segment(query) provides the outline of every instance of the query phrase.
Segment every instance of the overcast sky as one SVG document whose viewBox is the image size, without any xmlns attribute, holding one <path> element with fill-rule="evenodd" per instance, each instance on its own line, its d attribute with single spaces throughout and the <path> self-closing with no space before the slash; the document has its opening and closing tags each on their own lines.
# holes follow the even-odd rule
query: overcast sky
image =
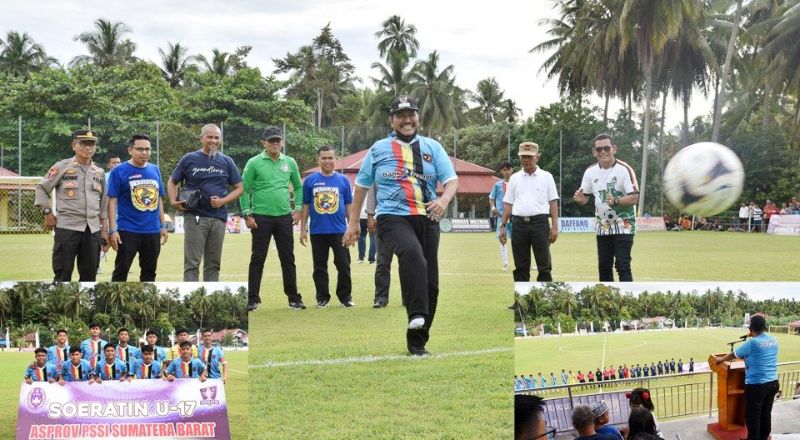
<svg viewBox="0 0 800 440">
<path fill-rule="evenodd" d="M 368 0 L 220 1 L 203 0 L 159 2 L 144 0 L 138 2 L 83 0 L 3 1 L 3 12 L 0 16 L 0 33 L 4 36 L 10 30 L 26 32 L 63 64 L 77 55 L 86 53 L 84 46 L 72 39 L 75 35 L 93 28 L 93 22 L 98 18 L 125 22 L 133 31 L 129 36 L 137 45 L 137 57 L 160 62 L 158 48 L 166 48 L 168 42 L 179 42 L 188 47 L 191 53 L 209 56 L 213 48 L 231 52 L 238 46 L 249 45 L 253 47 L 247 63 L 260 68 L 265 74 L 274 71 L 273 60 L 308 44 L 328 22 L 356 67 L 356 74 L 371 88 L 372 63 L 379 60 L 375 33 L 386 18 L 396 13 L 418 28 L 417 37 L 420 43 L 419 58 L 425 58 L 433 50 L 439 51 L 441 67 L 454 64 L 458 86 L 474 90 L 480 79 L 494 76 L 509 98 L 513 99 L 526 117 L 533 116 L 537 108 L 559 100 L 556 84 L 538 71 L 549 54 L 527 53 L 531 48 L 548 38 L 545 27 L 539 25 L 539 19 L 555 17 L 552 0 L 498 0 L 490 2 L 443 2 L 416 0 L 397 2 L 377 2 Z M 668 106 L 668 128 L 677 125 L 681 118 L 680 107 Z M 690 118 L 710 111 L 709 103 L 699 100 L 690 112 Z M 602 100 L 595 97 L 593 103 L 602 107 Z M 612 112 L 620 107 L 614 102 Z"/>
<path fill-rule="evenodd" d="M 637 295 L 645 290 L 652 293 L 658 291 L 665 292 L 670 289 L 673 293 L 679 291 L 686 293 L 693 291 L 702 294 L 709 290 L 719 288 L 724 292 L 730 290 L 734 292 L 742 291 L 746 293 L 750 299 L 756 300 L 777 299 L 785 298 L 800 301 L 800 283 L 760 282 L 717 282 L 708 281 L 704 282 L 643 282 L 621 283 L 609 283 L 625 292 L 631 292 Z M 587 286 L 599 284 L 594 282 L 570 282 L 573 292 L 577 292 Z M 515 283 L 515 290 L 520 293 L 529 291 L 531 283 Z"/>
</svg>

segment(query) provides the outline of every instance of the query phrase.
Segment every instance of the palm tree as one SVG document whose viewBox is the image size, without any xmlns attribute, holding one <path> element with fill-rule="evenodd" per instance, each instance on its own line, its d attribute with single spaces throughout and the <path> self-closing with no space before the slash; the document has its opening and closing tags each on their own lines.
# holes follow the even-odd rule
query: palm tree
<svg viewBox="0 0 800 440">
<path fill-rule="evenodd" d="M 411 72 L 406 70 L 409 64 L 408 60 L 395 52 L 391 52 L 386 65 L 376 62 L 371 65 L 372 69 L 377 69 L 379 74 L 377 78 L 371 77 L 372 81 L 378 89 L 394 97 L 408 92 L 411 79 Z"/>
<path fill-rule="evenodd" d="M 643 151 L 641 184 L 638 209 L 640 213 L 644 212 L 645 195 L 650 137 L 650 123 L 653 82 L 653 71 L 656 57 L 661 57 L 664 49 L 668 42 L 676 37 L 684 21 L 684 17 L 696 17 L 701 9 L 701 4 L 691 0 L 629 0 L 624 3 L 620 16 L 621 28 L 621 52 L 634 43 L 638 41 L 638 52 L 644 77 L 645 91 L 644 104 L 645 108 L 642 151 Z"/>
<path fill-rule="evenodd" d="M 0 72 L 16 77 L 25 78 L 29 78 L 31 73 L 41 70 L 57 62 L 55 59 L 47 56 L 43 47 L 35 42 L 27 33 L 20 34 L 19 32 L 9 31 L 5 41 L 0 40 L 0 48 L 2 48 L 2 52 L 0 52 Z"/>
<path fill-rule="evenodd" d="M 0 290 L 0 329 L 4 328 L 4 325 L 6 318 L 11 312 L 11 299 L 9 293 L 9 289 L 4 288 Z"/>
<path fill-rule="evenodd" d="M 176 88 L 180 86 L 184 81 L 186 74 L 195 67 L 193 63 L 193 58 L 187 55 L 189 49 L 179 43 L 168 43 L 167 52 L 159 48 L 159 53 L 162 60 L 162 71 L 165 79 L 169 82 L 171 87 Z"/>
<path fill-rule="evenodd" d="M 102 67 L 107 67 L 117 65 L 125 65 L 136 60 L 133 54 L 137 45 L 128 39 L 123 39 L 124 35 L 131 32 L 130 28 L 122 22 L 112 23 L 107 20 L 99 19 L 94 22 L 95 31 L 84 32 L 74 37 L 74 41 L 80 41 L 86 45 L 90 55 L 83 55 L 75 57 L 70 64 L 75 65 L 90 62 Z"/>
<path fill-rule="evenodd" d="M 500 89 L 500 86 L 494 77 L 490 77 L 485 79 L 480 80 L 477 85 L 476 90 L 472 97 L 472 101 L 478 104 L 480 112 L 488 123 L 492 123 L 496 122 L 496 117 L 501 114 L 504 98 L 504 91 Z"/>
<path fill-rule="evenodd" d="M 512 99 L 506 99 L 502 101 L 500 108 L 500 119 L 506 122 L 513 124 L 517 122 L 521 114 L 521 110 Z"/>
<path fill-rule="evenodd" d="M 419 43 L 415 36 L 417 30 L 415 26 L 411 24 L 406 25 L 404 19 L 397 15 L 393 15 L 381 24 L 382 29 L 375 33 L 375 37 L 380 39 L 378 45 L 378 49 L 381 57 L 386 56 L 387 61 L 389 61 L 389 55 L 393 52 L 402 56 L 407 60 L 416 56 L 417 51 L 419 48 Z"/>
<path fill-rule="evenodd" d="M 89 301 L 84 289 L 82 289 L 80 283 L 59 283 L 56 288 L 61 289 L 64 295 L 62 309 L 65 312 L 72 312 L 72 319 L 78 320 L 80 316 L 81 305 Z"/>
<path fill-rule="evenodd" d="M 35 297 L 37 288 L 34 283 L 19 283 L 13 288 L 16 292 L 20 302 L 21 311 L 20 316 L 20 324 L 24 324 L 24 320 L 25 308 L 26 303 Z"/>
<path fill-rule="evenodd" d="M 796 128 L 800 122 L 800 45 L 796 44 L 800 36 L 800 4 L 795 3 L 780 15 L 779 20 L 772 28 L 768 35 L 768 41 L 765 46 L 765 53 L 770 61 L 769 70 L 778 72 L 784 82 L 786 90 L 795 93 L 795 108 L 793 124 Z"/>
<path fill-rule="evenodd" d="M 713 129 L 712 130 L 712 142 L 717 142 L 719 136 L 719 132 L 721 116 L 721 112 L 725 99 L 726 87 L 730 73 L 732 59 L 736 44 L 735 44 L 740 23 L 742 7 L 742 0 L 737 0 L 734 14 L 733 27 L 732 27 L 720 80 L 721 86 L 718 99 L 715 106 Z"/>
<path fill-rule="evenodd" d="M 211 58 L 209 59 L 202 55 L 198 55 L 193 58 L 202 65 L 205 71 L 210 72 L 222 77 L 230 75 L 234 69 L 235 59 L 230 53 L 221 51 L 218 49 L 213 49 Z"/>
<path fill-rule="evenodd" d="M 449 65 L 440 71 L 438 71 L 439 54 L 434 50 L 425 61 L 418 61 L 410 73 L 410 77 L 413 84 L 411 92 L 418 100 L 420 117 L 427 129 L 443 131 L 453 126 L 456 120 L 456 110 L 452 93 L 455 78 L 452 76 L 454 65 Z"/>
<path fill-rule="evenodd" d="M 199 317 L 199 325 L 202 329 L 204 317 L 208 312 L 211 304 L 211 297 L 207 295 L 207 291 L 204 287 L 200 287 L 192 292 L 190 295 L 191 306 L 194 314 Z"/>
</svg>

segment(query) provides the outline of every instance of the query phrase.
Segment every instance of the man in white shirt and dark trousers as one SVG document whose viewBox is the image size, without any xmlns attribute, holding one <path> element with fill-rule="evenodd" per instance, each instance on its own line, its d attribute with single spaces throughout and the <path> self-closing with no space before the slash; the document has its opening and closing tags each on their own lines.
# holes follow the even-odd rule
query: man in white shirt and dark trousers
<svg viewBox="0 0 800 440">
<path fill-rule="evenodd" d="M 537 281 L 552 281 L 552 268 L 550 250 L 550 244 L 556 242 L 558 235 L 558 196 L 553 177 L 550 173 L 537 167 L 539 157 L 539 146 L 533 142 L 524 142 L 519 145 L 519 155 L 523 169 L 513 174 L 509 180 L 504 198 L 504 209 L 500 229 L 500 242 L 505 245 L 507 238 L 507 225 L 510 219 L 514 232 L 511 239 L 511 245 L 515 266 L 513 277 L 515 282 L 530 282 L 531 251 L 532 247 L 538 271 Z M 549 216 L 552 222 L 547 222 Z"/>
</svg>

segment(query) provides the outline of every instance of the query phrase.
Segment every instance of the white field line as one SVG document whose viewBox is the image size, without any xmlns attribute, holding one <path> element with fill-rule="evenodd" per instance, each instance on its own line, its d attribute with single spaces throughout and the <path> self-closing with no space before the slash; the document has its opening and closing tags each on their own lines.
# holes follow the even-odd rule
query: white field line
<svg viewBox="0 0 800 440">
<path fill-rule="evenodd" d="M 378 356 L 368 355 L 364 356 L 333 359 L 310 359 L 278 362 L 268 361 L 262 364 L 250 365 L 250 369 L 275 368 L 318 365 L 344 365 L 360 363 L 366 363 L 390 361 L 419 361 L 429 359 L 440 359 L 454 357 L 459 357 L 478 356 L 490 354 L 510 352 L 514 349 L 510 347 L 496 348 L 472 351 L 442 353 L 424 357 L 404 355 L 388 355 Z"/>
<path fill-rule="evenodd" d="M 602 355 L 601 366 L 605 367 L 605 358 L 606 352 L 607 338 L 608 332 L 605 332 L 604 340 L 603 345 L 603 350 Z"/>
<path fill-rule="evenodd" d="M 248 372 L 244 371 L 237 370 L 235 369 L 230 369 L 229 367 L 228 371 L 229 371 L 241 374 L 248 375 Z"/>
</svg>

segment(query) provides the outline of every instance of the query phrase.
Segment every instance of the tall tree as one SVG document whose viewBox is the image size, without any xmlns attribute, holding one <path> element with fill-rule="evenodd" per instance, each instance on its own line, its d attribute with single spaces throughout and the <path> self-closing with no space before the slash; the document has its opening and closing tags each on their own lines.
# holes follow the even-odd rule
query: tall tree
<svg viewBox="0 0 800 440">
<path fill-rule="evenodd" d="M 162 59 L 162 63 L 161 67 L 165 80 L 167 80 L 172 88 L 177 88 L 182 85 L 185 80 L 187 72 L 195 68 L 193 61 L 193 57 L 187 55 L 189 49 L 179 43 L 168 43 L 166 52 L 159 47 L 159 53 Z"/>
<path fill-rule="evenodd" d="M 478 104 L 480 112 L 483 116 L 486 122 L 490 123 L 494 123 L 502 111 L 504 98 L 504 92 L 500 87 L 497 81 L 494 77 L 490 77 L 480 80 L 477 85 L 476 90 L 472 97 L 472 101 Z"/>
<path fill-rule="evenodd" d="M 379 39 L 378 48 L 381 57 L 386 57 L 387 61 L 389 60 L 389 55 L 393 52 L 405 57 L 407 60 L 415 57 L 419 48 L 419 43 L 416 37 L 417 28 L 411 24 L 406 24 L 404 19 L 397 15 L 393 15 L 381 24 L 382 29 L 375 33 L 375 37 Z"/>
<path fill-rule="evenodd" d="M 43 47 L 35 42 L 27 33 L 21 34 L 13 31 L 9 31 L 5 41 L 0 40 L 0 73 L 4 73 L 15 77 L 28 78 L 32 72 L 38 71 L 56 63 L 55 59 L 47 56 Z"/>
<path fill-rule="evenodd" d="M 215 48 L 212 51 L 211 57 L 207 58 L 203 55 L 198 55 L 193 58 L 203 67 L 204 71 L 213 73 L 220 77 L 224 77 L 232 74 L 237 61 L 234 55 Z"/>
<path fill-rule="evenodd" d="M 455 125 L 457 117 L 457 110 L 453 98 L 454 81 L 453 72 L 455 67 L 451 64 L 439 71 L 439 52 L 433 51 L 426 60 L 417 62 L 411 72 L 412 90 L 412 95 L 418 99 L 420 118 L 425 128 L 432 130 L 443 131 Z"/>
<path fill-rule="evenodd" d="M 717 142 L 719 136 L 719 132 L 722 108 L 725 101 L 726 88 L 730 74 L 731 64 L 736 47 L 736 41 L 739 28 L 742 11 L 742 0 L 737 0 L 734 14 L 733 27 L 732 27 L 720 80 L 721 85 L 718 99 L 715 104 L 714 119 L 712 133 L 712 142 Z"/>
<path fill-rule="evenodd" d="M 136 60 L 133 54 L 137 45 L 128 39 L 124 39 L 125 34 L 130 33 L 131 29 L 122 22 L 113 23 L 103 19 L 99 19 L 94 22 L 95 27 L 93 31 L 82 32 L 73 39 L 85 44 L 90 55 L 81 55 L 74 58 L 70 64 L 75 65 L 90 62 L 102 67 L 107 67 L 115 65 L 126 65 Z"/>
</svg>

